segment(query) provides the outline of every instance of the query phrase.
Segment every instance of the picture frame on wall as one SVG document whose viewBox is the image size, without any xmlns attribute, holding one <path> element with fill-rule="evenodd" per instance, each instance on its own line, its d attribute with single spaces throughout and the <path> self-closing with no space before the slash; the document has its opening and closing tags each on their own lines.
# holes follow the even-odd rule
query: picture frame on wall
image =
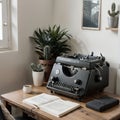
<svg viewBox="0 0 120 120">
<path fill-rule="evenodd" d="M 83 0 L 83 5 L 82 20 L 82 29 L 99 30 L 100 30 L 101 20 L 101 0 Z"/>
</svg>

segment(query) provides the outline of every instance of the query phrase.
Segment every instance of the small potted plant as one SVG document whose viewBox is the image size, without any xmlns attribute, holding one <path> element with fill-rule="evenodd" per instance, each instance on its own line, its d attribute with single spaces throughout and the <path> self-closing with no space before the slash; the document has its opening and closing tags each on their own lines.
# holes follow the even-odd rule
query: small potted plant
<svg viewBox="0 0 120 120">
<path fill-rule="evenodd" d="M 111 6 L 111 10 L 112 11 L 108 10 L 109 19 L 108 17 L 108 24 L 110 28 L 117 28 L 118 26 L 118 22 L 119 18 L 118 13 L 119 15 L 119 11 L 116 11 L 116 4 L 114 3 L 113 2 Z"/>
<path fill-rule="evenodd" d="M 44 70 L 41 64 L 39 64 L 31 63 L 31 67 L 32 71 L 33 82 L 34 86 L 41 86 L 43 84 L 44 78 Z"/>
</svg>

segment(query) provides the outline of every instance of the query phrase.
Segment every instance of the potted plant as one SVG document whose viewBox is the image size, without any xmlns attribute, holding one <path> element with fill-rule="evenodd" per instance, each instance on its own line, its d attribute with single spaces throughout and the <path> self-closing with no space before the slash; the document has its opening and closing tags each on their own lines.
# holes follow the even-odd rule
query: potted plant
<svg viewBox="0 0 120 120">
<path fill-rule="evenodd" d="M 39 64 L 31 63 L 31 67 L 32 71 L 33 82 L 34 86 L 41 86 L 43 84 L 44 76 L 44 69 L 43 69 L 41 64 Z"/>
<path fill-rule="evenodd" d="M 118 23 L 119 15 L 118 17 L 119 11 L 115 11 L 116 9 L 116 4 L 114 3 L 112 3 L 111 8 L 111 12 L 109 9 L 108 12 L 109 15 L 108 22 L 109 27 L 113 28 L 117 28 L 118 27 Z"/>
<path fill-rule="evenodd" d="M 71 36 L 66 29 L 61 29 L 60 26 L 58 26 L 54 25 L 53 27 L 49 26 L 48 29 L 43 29 L 39 28 L 38 30 L 35 30 L 33 36 L 29 37 L 34 41 L 35 45 L 35 50 L 39 57 L 39 60 L 42 65 L 44 65 L 45 69 L 45 80 L 47 83 L 52 67 L 54 62 L 57 56 L 60 56 L 71 51 L 71 47 L 68 43 L 69 39 L 70 41 L 72 36 Z"/>
</svg>

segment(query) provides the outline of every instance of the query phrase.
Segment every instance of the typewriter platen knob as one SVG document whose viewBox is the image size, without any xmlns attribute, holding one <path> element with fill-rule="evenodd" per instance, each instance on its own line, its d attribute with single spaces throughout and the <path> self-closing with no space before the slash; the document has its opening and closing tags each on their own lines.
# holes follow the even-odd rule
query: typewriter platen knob
<svg viewBox="0 0 120 120">
<path fill-rule="evenodd" d="M 75 80 L 74 79 L 74 83 L 80 85 L 82 84 L 82 81 L 79 79 Z"/>
</svg>

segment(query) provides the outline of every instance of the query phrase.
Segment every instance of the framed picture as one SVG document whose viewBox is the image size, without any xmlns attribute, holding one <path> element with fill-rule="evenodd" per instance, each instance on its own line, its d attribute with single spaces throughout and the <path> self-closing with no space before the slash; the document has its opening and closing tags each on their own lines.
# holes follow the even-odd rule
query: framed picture
<svg viewBox="0 0 120 120">
<path fill-rule="evenodd" d="M 83 0 L 83 9 L 82 24 L 82 28 L 85 29 L 100 30 L 101 15 L 101 0 Z"/>
</svg>

